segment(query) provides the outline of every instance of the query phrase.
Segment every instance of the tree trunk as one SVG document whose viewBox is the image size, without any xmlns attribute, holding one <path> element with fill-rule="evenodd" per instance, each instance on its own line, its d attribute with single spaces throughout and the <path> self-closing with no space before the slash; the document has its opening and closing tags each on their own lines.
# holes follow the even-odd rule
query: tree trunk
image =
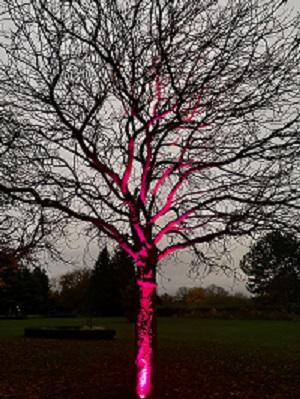
<svg viewBox="0 0 300 399">
<path fill-rule="evenodd" d="M 136 397 L 139 399 L 153 399 L 153 384 L 154 364 L 156 348 L 156 318 L 155 309 L 156 285 L 154 268 L 153 270 L 152 268 L 151 277 L 147 273 L 147 278 L 143 275 L 139 276 L 138 280 L 139 292 L 139 305 L 136 323 L 136 356 L 135 360 L 136 372 Z"/>
</svg>

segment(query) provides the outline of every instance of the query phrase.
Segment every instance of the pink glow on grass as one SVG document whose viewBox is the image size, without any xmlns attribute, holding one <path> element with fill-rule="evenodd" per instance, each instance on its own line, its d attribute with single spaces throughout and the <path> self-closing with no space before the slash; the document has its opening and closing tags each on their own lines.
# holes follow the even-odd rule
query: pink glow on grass
<svg viewBox="0 0 300 399">
<path fill-rule="evenodd" d="M 139 280 L 138 283 L 140 290 L 140 309 L 137 321 L 137 355 L 136 359 L 137 373 L 137 381 L 136 392 L 139 398 L 146 398 L 151 393 L 152 387 L 151 383 L 153 371 L 153 350 L 152 345 L 154 331 L 152 330 L 154 313 L 153 304 L 153 298 L 156 288 L 156 284 L 151 282 L 143 281 Z"/>
</svg>

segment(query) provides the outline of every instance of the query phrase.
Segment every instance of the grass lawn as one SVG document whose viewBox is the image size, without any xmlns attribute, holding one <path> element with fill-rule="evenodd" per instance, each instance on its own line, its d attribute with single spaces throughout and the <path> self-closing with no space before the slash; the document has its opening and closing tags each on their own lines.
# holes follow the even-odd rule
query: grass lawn
<svg viewBox="0 0 300 399">
<path fill-rule="evenodd" d="M 161 318 L 158 325 L 158 356 L 156 369 L 157 377 L 157 398 L 188 399 L 238 398 L 243 399 L 300 399 L 300 322 L 284 321 L 234 321 Z M 10 321 L 0 320 L 0 399 L 113 399 L 132 399 L 133 360 L 134 354 L 134 326 L 121 318 L 95 319 L 95 324 L 115 328 L 117 332 L 117 338 L 112 341 L 66 341 L 60 340 L 26 339 L 22 337 L 24 326 L 87 324 L 85 319 L 39 319 Z"/>
</svg>

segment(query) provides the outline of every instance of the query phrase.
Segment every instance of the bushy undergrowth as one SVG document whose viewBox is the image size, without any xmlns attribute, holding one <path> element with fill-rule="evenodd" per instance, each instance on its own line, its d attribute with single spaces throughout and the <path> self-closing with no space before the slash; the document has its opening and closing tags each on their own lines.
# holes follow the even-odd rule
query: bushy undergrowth
<svg viewBox="0 0 300 399">
<path fill-rule="evenodd" d="M 269 309 L 257 309 L 253 307 L 246 308 L 219 306 L 215 307 L 203 306 L 192 306 L 188 307 L 181 304 L 173 304 L 171 305 L 159 305 L 157 309 L 157 313 L 159 317 L 190 317 L 210 319 L 243 319 L 256 320 L 260 319 L 265 320 L 292 320 L 300 318 L 300 313 L 290 313 L 284 310 L 281 310 L 277 308 Z"/>
<path fill-rule="evenodd" d="M 165 317 L 189 317 L 211 319 L 248 319 L 253 320 L 257 319 L 274 320 L 292 320 L 300 318 L 300 306 L 296 304 L 279 304 L 248 297 L 242 294 L 230 294 L 220 287 L 213 286 L 212 289 L 194 288 L 185 290 L 181 289 L 180 292 L 185 294 L 183 295 L 170 296 L 166 294 L 160 297 L 160 302 L 157 309 L 158 316 Z"/>
</svg>

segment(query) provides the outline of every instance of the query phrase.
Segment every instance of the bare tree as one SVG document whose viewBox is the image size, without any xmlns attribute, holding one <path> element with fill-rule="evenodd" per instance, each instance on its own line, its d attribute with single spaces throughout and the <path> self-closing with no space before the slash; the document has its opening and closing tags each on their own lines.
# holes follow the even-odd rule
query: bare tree
<svg viewBox="0 0 300 399">
<path fill-rule="evenodd" d="M 210 258 L 206 254 L 206 247 L 226 238 L 250 234 L 273 227 L 299 229 L 299 16 L 292 17 L 283 0 L 218 1 L 170 0 L 82 0 L 49 2 L 42 0 L 4 0 L 3 18 L 1 80 L 2 112 L 10 112 L 16 122 L 16 136 L 4 156 L 15 168 L 14 153 L 22 152 L 22 165 L 18 166 L 12 182 L 8 175 L 1 176 L 0 189 L 11 198 L 61 212 L 67 218 L 72 217 L 87 223 L 103 235 L 113 240 L 133 258 L 138 269 L 137 283 L 140 288 L 140 308 L 137 320 L 137 347 L 136 356 L 137 378 L 136 393 L 138 398 L 150 398 L 152 389 L 155 330 L 155 312 L 153 300 L 156 289 L 157 264 L 176 251 L 191 248 L 201 263 L 210 265 Z M 0 129 L 9 129 L 13 121 L 7 120 Z M 22 176 L 23 165 L 29 165 L 26 174 Z"/>
<path fill-rule="evenodd" d="M 43 262 L 43 267 L 47 266 L 54 261 L 71 264 L 72 262 L 66 260 L 59 248 L 58 242 L 66 236 L 65 230 L 66 226 L 63 219 L 59 213 L 55 215 L 37 205 L 29 205 L 12 198 L 0 190 L 0 251 L 4 257 L 13 258 L 18 266 L 40 266 Z M 2 129 L 0 139 L 0 177 L 4 176 L 8 180 L 12 183 L 17 175 L 21 173 L 23 177 L 28 173 L 29 163 L 27 168 L 23 166 L 24 158 L 22 157 L 23 153 L 14 150 L 15 141 L 19 136 L 20 129 L 10 112 L 6 111 L 0 117 Z M 4 156 L 9 151 L 14 155 L 8 158 Z"/>
<path fill-rule="evenodd" d="M 0 252 L 14 258 L 19 266 L 34 267 L 41 267 L 46 268 L 54 262 L 58 262 L 71 265 L 73 263 L 62 254 L 61 243 L 62 239 L 67 244 L 67 239 L 65 236 L 65 222 L 58 214 L 53 221 L 53 215 L 49 216 L 47 211 L 42 211 L 35 206 L 27 206 L 21 203 L 12 205 L 8 208 L 9 202 L 6 201 L 0 208 Z M 3 199 L 0 193 L 0 201 Z"/>
</svg>

